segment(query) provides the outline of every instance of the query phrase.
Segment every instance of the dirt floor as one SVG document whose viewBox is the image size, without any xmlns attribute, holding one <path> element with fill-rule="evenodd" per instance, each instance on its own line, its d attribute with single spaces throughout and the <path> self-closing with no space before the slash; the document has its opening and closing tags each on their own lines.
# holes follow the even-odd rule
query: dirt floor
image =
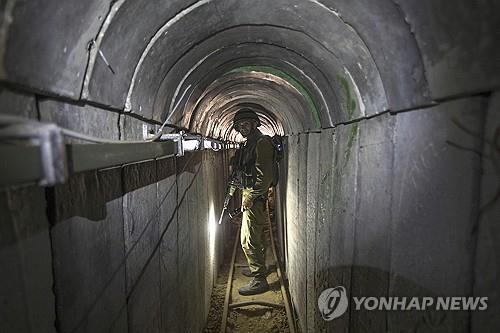
<svg viewBox="0 0 500 333">
<path fill-rule="evenodd" d="M 239 308 L 232 310 L 229 314 L 226 332 L 230 333 L 243 332 L 289 332 L 287 318 L 284 308 L 278 309 L 261 306 L 246 306 L 248 307 Z M 266 251 L 266 263 L 270 271 L 267 280 L 270 286 L 270 291 L 263 294 L 251 296 L 240 296 L 237 290 L 248 283 L 251 279 L 241 274 L 242 269 L 246 266 L 246 260 L 242 250 L 238 248 L 236 263 L 233 279 L 233 287 L 231 297 L 231 303 L 236 303 L 250 301 L 260 301 L 277 304 L 284 305 L 283 299 L 281 293 L 279 280 L 275 268 L 276 267 L 271 250 Z"/>
<path fill-rule="evenodd" d="M 253 332 L 265 333 L 284 332 L 289 332 L 287 317 L 284 308 L 279 309 L 261 306 L 248 306 L 229 310 L 226 332 L 231 333 L 242 332 L 240 333 Z M 284 305 L 280 289 L 280 285 L 276 270 L 276 265 L 271 248 L 270 249 L 269 231 L 266 231 L 268 242 L 266 254 L 266 264 L 269 268 L 270 273 L 267 278 L 271 290 L 261 295 L 247 296 L 242 296 L 238 294 L 238 289 L 248 283 L 251 279 L 241 274 L 242 269 L 246 266 L 246 260 L 240 245 L 236 257 L 233 279 L 233 286 L 231 295 L 230 304 L 254 300 Z M 206 327 L 204 333 L 219 333 L 223 311 L 227 280 L 229 270 L 230 258 L 226 258 L 223 266 L 217 279 L 217 283 L 212 294 L 211 306 Z"/>
<path fill-rule="evenodd" d="M 229 259 L 226 258 L 222 268 L 218 275 L 217 280 L 212 292 L 210 308 L 205 329 L 204 330 L 205 333 L 219 333 L 223 313 L 225 293 L 226 293 L 227 280 L 229 268 Z"/>
</svg>

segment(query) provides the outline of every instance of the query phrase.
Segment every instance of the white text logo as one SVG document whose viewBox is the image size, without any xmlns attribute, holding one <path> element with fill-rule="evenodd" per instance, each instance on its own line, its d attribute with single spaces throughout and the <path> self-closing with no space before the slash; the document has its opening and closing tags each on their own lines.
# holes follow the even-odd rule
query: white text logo
<svg viewBox="0 0 500 333">
<path fill-rule="evenodd" d="M 446 311 L 483 311 L 488 309 L 488 297 L 463 297 L 459 296 L 457 297 L 351 297 L 354 304 L 354 310 L 379 311 L 423 311 L 427 310 Z M 341 286 L 336 286 L 338 287 L 325 289 L 320 295 L 318 299 L 318 305 L 322 318 L 326 321 L 330 321 L 341 316 L 346 312 L 349 301 L 345 287 Z"/>
<path fill-rule="evenodd" d="M 322 292 L 318 299 L 318 306 L 320 310 L 322 316 L 325 321 L 330 321 L 341 316 L 347 310 L 348 304 L 348 300 L 346 290 L 343 286 L 336 287 L 327 289 Z"/>
<path fill-rule="evenodd" d="M 488 298 L 486 297 L 402 297 L 353 297 L 356 311 L 362 308 L 369 311 L 374 310 L 382 310 L 403 311 L 416 310 L 419 311 L 430 310 L 463 311 L 486 310 Z"/>
</svg>

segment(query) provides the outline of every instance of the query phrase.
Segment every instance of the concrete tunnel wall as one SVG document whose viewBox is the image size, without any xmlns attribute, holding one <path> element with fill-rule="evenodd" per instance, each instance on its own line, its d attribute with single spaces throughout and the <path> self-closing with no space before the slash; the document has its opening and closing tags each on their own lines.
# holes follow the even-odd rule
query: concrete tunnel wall
<svg viewBox="0 0 500 333">
<path fill-rule="evenodd" d="M 75 176 L 66 184 L 47 191 L 35 186 L 2 191 L 2 294 L 2 332 L 151 332 L 157 331 L 194 332 L 202 330 L 209 310 L 210 295 L 223 249 L 221 241 L 216 241 L 214 232 L 225 189 L 223 184 L 213 181 L 228 177 L 224 172 L 224 154 L 204 153 L 189 153 L 182 158 L 171 158 L 105 170 L 82 173 Z M 224 230 L 219 228 L 219 238 L 223 237 Z"/>
<path fill-rule="evenodd" d="M 164 120 L 214 138 L 239 140 L 229 124 L 232 115 L 240 104 L 258 105 L 266 130 L 287 135 L 287 151 L 280 191 L 284 229 L 282 237 L 291 294 L 302 331 L 382 331 L 491 332 L 499 330 L 499 242 L 498 167 L 499 47 L 498 4 L 493 2 L 382 0 L 267 1 L 219 0 L 185 1 L 55 1 L 36 2 L 7 0 L 2 2 L 0 43 L 1 113 L 48 121 L 88 134 L 121 140 L 142 139 L 142 124 L 152 127 Z M 67 184 L 48 189 L 31 186 L 1 191 L 1 267 L 11 274 L 2 274 L 1 331 L 117 332 L 200 331 L 205 319 L 214 271 L 208 260 L 208 224 L 211 200 L 219 211 L 227 163 L 224 154 L 203 152 L 178 158 L 76 175 Z M 359 312 L 352 310 L 334 322 L 323 322 L 316 308 L 317 298 L 322 289 L 344 284 L 350 296 L 473 295 L 489 296 L 489 311 L 468 313 Z M 135 228 L 150 221 L 142 237 Z M 175 221 L 162 233 L 173 213 Z M 167 191 L 175 183 L 176 194 Z"/>
</svg>

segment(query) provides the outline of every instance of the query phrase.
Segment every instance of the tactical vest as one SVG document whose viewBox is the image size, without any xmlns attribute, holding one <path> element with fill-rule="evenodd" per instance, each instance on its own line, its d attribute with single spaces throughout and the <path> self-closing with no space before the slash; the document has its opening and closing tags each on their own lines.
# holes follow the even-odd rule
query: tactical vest
<svg viewBox="0 0 500 333">
<path fill-rule="evenodd" d="M 259 140 L 269 140 L 269 142 L 273 147 L 273 178 L 271 186 L 276 186 L 278 179 L 278 170 L 279 166 L 276 157 L 277 154 L 275 146 L 269 136 L 260 135 L 252 140 L 248 140 L 240 150 L 239 155 L 239 160 L 238 162 L 239 168 L 242 172 L 242 184 L 244 188 L 251 188 L 255 185 L 256 179 L 256 170 L 255 166 L 256 158 L 256 147 Z"/>
</svg>

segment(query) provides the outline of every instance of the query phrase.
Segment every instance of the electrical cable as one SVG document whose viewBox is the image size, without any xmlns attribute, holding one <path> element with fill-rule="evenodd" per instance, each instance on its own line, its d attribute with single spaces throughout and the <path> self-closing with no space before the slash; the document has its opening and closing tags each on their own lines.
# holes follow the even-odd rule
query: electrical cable
<svg viewBox="0 0 500 333">
<path fill-rule="evenodd" d="M 148 143 L 153 142 L 159 139 L 163 135 L 163 130 L 166 126 L 176 128 L 177 130 L 181 129 L 177 125 L 169 123 L 169 117 L 167 117 L 160 127 L 157 133 L 156 133 L 151 137 L 147 139 L 143 140 L 121 140 L 105 139 L 92 136 L 84 134 L 58 126 L 63 134 L 66 136 L 86 141 L 95 143 L 110 144 L 118 144 L 141 143 Z M 4 124 L 7 125 L 18 123 L 28 123 L 32 124 L 41 123 L 40 121 L 29 119 L 24 118 L 16 116 L 4 115 L 0 115 L 0 125 Z M 176 105 L 170 110 L 170 114 L 172 114 L 176 111 L 184 97 L 187 91 L 191 86 L 190 84 L 184 91 Z"/>
<path fill-rule="evenodd" d="M 119 144 L 142 143 L 150 143 L 155 141 L 159 139 L 162 135 L 163 128 L 166 126 L 176 126 L 172 124 L 168 124 L 168 119 L 166 119 L 159 129 L 158 132 L 151 137 L 147 139 L 143 140 L 122 140 L 106 139 L 92 136 L 88 135 L 82 133 L 58 126 L 62 134 L 68 137 L 90 142 L 102 144 Z M 22 124 L 26 124 L 39 125 L 44 123 L 37 120 L 29 119 L 17 116 L 5 115 L 0 115 L 0 126 L 5 125 Z M 204 138 L 201 134 L 194 133 L 190 133 L 191 136 L 195 137 L 199 137 Z M 176 107 L 178 107 L 178 103 Z"/>
</svg>

